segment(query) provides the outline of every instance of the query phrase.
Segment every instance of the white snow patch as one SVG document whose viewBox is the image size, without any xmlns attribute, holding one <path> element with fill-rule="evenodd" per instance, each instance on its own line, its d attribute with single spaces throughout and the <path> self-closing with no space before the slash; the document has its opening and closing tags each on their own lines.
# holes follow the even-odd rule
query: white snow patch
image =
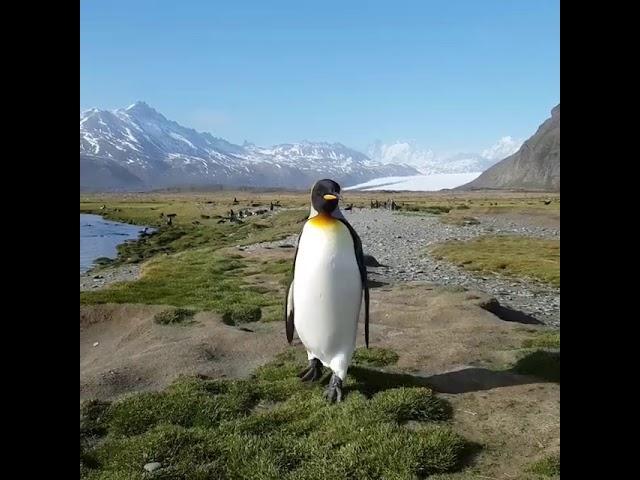
<svg viewBox="0 0 640 480">
<path fill-rule="evenodd" d="M 192 148 L 196 148 L 190 141 L 181 135 L 178 134 L 173 132 L 169 132 L 169 135 L 173 138 L 177 140 L 181 141 L 187 144 Z"/>
<path fill-rule="evenodd" d="M 95 154 L 99 153 L 100 147 L 98 141 L 97 141 L 89 134 L 85 133 L 84 135 L 83 133 L 83 139 L 87 141 L 93 148 L 94 149 L 93 153 Z"/>
<path fill-rule="evenodd" d="M 439 174 L 427 175 L 420 175 L 401 177 L 385 177 L 372 180 L 371 181 L 345 188 L 345 190 L 352 190 L 356 189 L 365 191 L 382 190 L 433 191 L 444 189 L 451 189 L 463 185 L 476 179 L 482 172 L 473 172 L 471 173 Z"/>
</svg>

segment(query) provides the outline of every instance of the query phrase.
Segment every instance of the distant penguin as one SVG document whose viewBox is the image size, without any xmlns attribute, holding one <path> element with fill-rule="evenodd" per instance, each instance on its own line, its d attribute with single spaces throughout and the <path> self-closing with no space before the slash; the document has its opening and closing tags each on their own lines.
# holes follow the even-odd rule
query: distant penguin
<svg viewBox="0 0 640 480">
<path fill-rule="evenodd" d="M 322 375 L 324 365 L 334 372 L 324 396 L 331 402 L 342 400 L 342 386 L 355 349 L 357 326 L 363 298 L 365 306 L 365 342 L 368 349 L 369 335 L 369 292 L 367 284 L 367 275 L 361 241 L 354 229 L 347 221 L 338 208 L 340 187 L 335 181 L 325 179 L 317 182 L 312 189 L 310 214 L 304 225 L 298 241 L 293 264 L 293 280 L 287 291 L 285 314 L 287 340 L 292 343 L 294 327 L 307 351 L 309 365 L 299 376 L 305 381 L 318 381 Z"/>
</svg>

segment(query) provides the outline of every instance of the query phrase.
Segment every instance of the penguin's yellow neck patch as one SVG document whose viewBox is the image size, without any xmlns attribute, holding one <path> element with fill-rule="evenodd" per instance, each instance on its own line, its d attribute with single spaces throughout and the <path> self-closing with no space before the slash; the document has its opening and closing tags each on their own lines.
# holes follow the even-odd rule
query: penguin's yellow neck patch
<svg viewBox="0 0 640 480">
<path fill-rule="evenodd" d="M 338 220 L 328 214 L 324 213 L 320 213 L 307 221 L 314 227 L 319 228 L 328 228 L 334 225 Z"/>
</svg>

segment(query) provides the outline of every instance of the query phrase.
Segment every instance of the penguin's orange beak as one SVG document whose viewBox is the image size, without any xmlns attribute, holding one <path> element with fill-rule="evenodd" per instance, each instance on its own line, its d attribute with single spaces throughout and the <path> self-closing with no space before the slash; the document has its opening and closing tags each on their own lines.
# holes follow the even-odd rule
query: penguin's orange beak
<svg viewBox="0 0 640 480">
<path fill-rule="evenodd" d="M 323 199 L 328 201 L 331 200 L 336 200 L 338 197 L 336 195 L 330 194 L 325 194 L 324 196 L 323 194 Z"/>
</svg>

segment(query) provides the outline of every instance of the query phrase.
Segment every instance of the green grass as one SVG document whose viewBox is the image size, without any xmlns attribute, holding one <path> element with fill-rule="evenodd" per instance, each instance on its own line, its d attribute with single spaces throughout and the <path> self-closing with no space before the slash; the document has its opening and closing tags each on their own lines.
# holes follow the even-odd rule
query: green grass
<svg viewBox="0 0 640 480">
<path fill-rule="evenodd" d="M 281 274 L 289 274 L 292 270 L 292 261 L 288 259 L 276 259 L 278 260 L 263 261 L 260 266 L 260 271 L 263 273 L 278 275 Z"/>
<path fill-rule="evenodd" d="M 559 240 L 533 238 L 524 236 L 483 236 L 467 241 L 455 241 L 443 243 L 432 248 L 430 252 L 436 259 L 445 259 L 468 270 L 483 273 L 497 273 L 520 278 L 525 277 L 532 278 L 559 287 L 560 283 L 560 249 Z"/>
<path fill-rule="evenodd" d="M 178 308 L 172 308 L 161 311 L 154 315 L 154 321 L 155 323 L 164 325 L 180 323 L 193 318 L 195 311 L 190 309 Z"/>
<path fill-rule="evenodd" d="M 427 206 L 411 206 L 406 208 L 407 211 L 414 211 L 426 213 L 436 215 L 440 215 L 449 212 L 452 208 L 451 206 L 437 205 L 431 205 Z"/>
<path fill-rule="evenodd" d="M 155 258 L 149 261 L 144 268 L 144 276 L 133 282 L 114 284 L 105 290 L 81 292 L 79 301 L 86 304 L 119 303 L 139 303 L 155 305 L 169 305 L 197 310 L 211 310 L 221 314 L 232 324 L 259 319 L 262 307 L 279 307 L 283 301 L 282 292 L 268 289 L 260 293 L 250 288 L 244 279 L 244 272 L 248 265 L 246 261 L 221 254 L 210 248 L 184 251 L 178 255 Z"/>
<path fill-rule="evenodd" d="M 552 349 L 560 348 L 560 331 L 543 331 L 541 332 L 537 332 L 536 336 L 524 340 L 522 344 L 522 348 L 554 348 Z"/>
<path fill-rule="evenodd" d="M 300 230 L 299 220 L 305 217 L 305 212 L 290 210 L 259 220 L 251 220 L 239 225 L 185 225 L 161 226 L 158 231 L 135 242 L 128 242 L 118 247 L 119 255 L 114 263 L 137 263 L 145 260 L 141 278 L 131 282 L 110 285 L 107 289 L 81 292 L 80 301 L 85 304 L 118 303 L 135 303 L 168 305 L 199 310 L 212 310 L 223 315 L 225 323 L 234 324 L 258 320 L 273 321 L 282 317 L 277 311 L 283 309 L 285 283 L 291 269 L 291 262 L 287 260 L 264 262 L 243 259 L 241 255 L 230 253 L 225 247 L 282 239 Z M 133 222 L 146 220 L 144 215 L 137 216 L 130 213 L 132 206 L 114 214 L 120 220 Z M 254 285 L 248 277 L 256 274 L 261 274 L 275 278 L 274 285 Z M 142 204 L 136 212 L 146 211 L 154 205 Z"/>
<path fill-rule="evenodd" d="M 81 303 L 97 304 L 102 303 L 135 303 L 168 305 L 223 312 L 228 306 L 234 304 L 260 305 L 268 304 L 268 299 L 263 295 L 243 288 L 242 271 L 246 266 L 246 262 L 223 255 L 210 248 L 205 248 L 186 251 L 175 255 L 157 257 L 151 260 L 145 265 L 143 275 L 140 279 L 132 282 L 114 284 L 105 290 L 81 292 L 80 297 Z"/>
<path fill-rule="evenodd" d="M 227 323 L 232 324 L 259 320 L 262 315 L 261 308 L 268 312 L 267 322 L 281 317 L 280 313 L 284 299 L 284 287 L 276 282 L 274 286 L 257 286 L 248 282 L 247 276 L 265 269 L 277 278 L 286 276 L 274 272 L 290 269 L 290 263 L 261 264 L 238 256 L 222 252 L 217 248 L 208 248 L 190 249 L 178 254 L 155 256 L 144 265 L 142 277 L 136 281 L 112 285 L 102 290 L 80 292 L 80 302 L 84 304 L 125 303 L 135 303 L 169 305 L 197 310 L 212 310 L 223 315 Z"/>
<path fill-rule="evenodd" d="M 397 214 L 406 215 L 440 215 L 449 213 L 454 207 L 453 206 L 435 205 L 407 205 L 397 212 Z"/>
<path fill-rule="evenodd" d="M 144 463 L 159 461 L 163 466 L 152 478 L 209 479 L 333 479 L 356 478 L 379 479 L 411 479 L 460 469 L 470 444 L 445 425 L 451 414 L 449 403 L 435 396 L 428 388 L 407 385 L 396 377 L 384 378 L 382 372 L 373 372 L 372 378 L 381 380 L 364 391 L 358 378 L 349 374 L 344 387 L 344 401 L 340 404 L 329 405 L 321 395 L 328 376 L 321 384 L 307 385 L 299 381 L 296 374 L 305 364 L 303 352 L 291 349 L 257 370 L 251 378 L 244 380 L 211 380 L 183 377 L 164 391 L 132 394 L 112 403 L 86 402 L 81 409 L 81 479 L 125 478 L 130 479 L 148 478 L 143 470 Z M 87 438 L 98 435 L 99 441 L 89 442 Z M 353 367 L 360 374 L 367 369 Z"/>
<path fill-rule="evenodd" d="M 260 320 L 263 322 L 274 322 L 283 321 L 284 317 L 284 296 L 283 298 L 282 304 L 273 305 L 267 306 L 262 309 L 262 315 Z"/>
<path fill-rule="evenodd" d="M 517 361 L 512 370 L 521 374 L 534 376 L 546 381 L 560 383 L 560 352 L 551 352 L 543 350 L 538 350 L 526 354 Z"/>
<path fill-rule="evenodd" d="M 236 325 L 244 323 L 255 322 L 260 320 L 262 312 L 260 307 L 254 305 L 237 304 L 226 307 L 222 316 L 223 322 L 229 325 Z"/>
<path fill-rule="evenodd" d="M 137 263 L 162 254 L 171 254 L 197 248 L 208 247 L 217 249 L 228 246 L 249 244 L 282 239 L 299 231 L 300 226 L 297 222 L 305 216 L 300 210 L 281 212 L 266 219 L 259 220 L 251 219 L 241 224 L 220 224 L 215 223 L 207 225 L 177 224 L 172 226 L 162 225 L 154 232 L 135 241 L 128 241 L 118 246 L 118 257 L 114 263 Z M 134 222 L 136 217 L 122 220 Z"/>
<path fill-rule="evenodd" d="M 560 474 L 560 454 L 551 455 L 531 464 L 527 470 L 528 472 L 548 477 L 559 476 Z"/>
<path fill-rule="evenodd" d="M 397 353 L 389 349 L 377 347 L 372 347 L 368 348 L 359 348 L 354 352 L 353 359 L 353 365 L 380 367 L 391 365 L 396 363 L 399 357 Z"/>
</svg>

